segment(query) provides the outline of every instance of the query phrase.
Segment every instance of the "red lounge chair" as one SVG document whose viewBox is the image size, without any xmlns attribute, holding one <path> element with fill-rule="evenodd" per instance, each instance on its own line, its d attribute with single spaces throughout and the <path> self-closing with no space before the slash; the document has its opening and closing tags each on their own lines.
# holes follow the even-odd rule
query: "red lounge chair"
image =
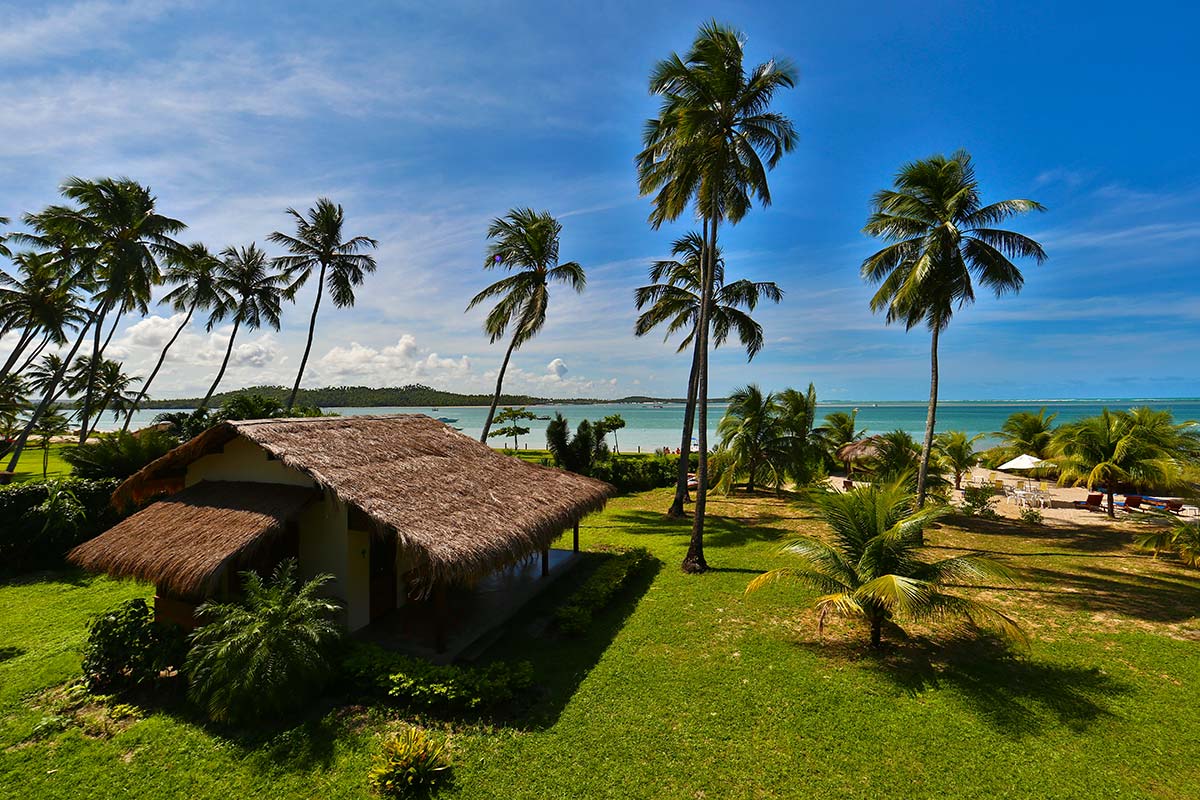
<svg viewBox="0 0 1200 800">
<path fill-rule="evenodd" d="M 1102 511 L 1103 507 L 1102 503 L 1103 495 L 1099 493 L 1090 493 L 1084 501 L 1074 501 L 1075 508 L 1083 508 L 1092 511 Z"/>
<path fill-rule="evenodd" d="M 1116 505 L 1128 511 L 1133 510 L 1143 510 L 1141 506 L 1143 499 L 1141 496 L 1134 495 L 1132 496 L 1126 496 L 1126 501 L 1116 503 Z"/>
<path fill-rule="evenodd" d="M 854 487 L 853 480 L 849 479 L 843 479 L 842 486 L 844 491 L 851 491 Z"/>
</svg>

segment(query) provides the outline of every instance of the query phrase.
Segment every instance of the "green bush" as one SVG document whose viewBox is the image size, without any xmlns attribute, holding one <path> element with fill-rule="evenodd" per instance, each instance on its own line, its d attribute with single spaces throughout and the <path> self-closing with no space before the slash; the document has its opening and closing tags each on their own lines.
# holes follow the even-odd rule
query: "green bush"
<svg viewBox="0 0 1200 800">
<path fill-rule="evenodd" d="M 961 511 L 968 516 L 995 517 L 996 513 L 991 504 L 995 496 L 995 489 L 990 486 L 968 486 L 963 489 L 964 500 Z"/>
<path fill-rule="evenodd" d="M 110 609 L 93 620 L 83 654 L 82 669 L 85 683 L 89 691 L 97 693 L 111 693 L 144 685 L 156 679 L 163 670 L 181 667 L 186 655 L 186 640 L 180 628 L 174 625 L 160 625 L 154 621 L 153 612 L 143 598 L 129 600 Z"/>
<path fill-rule="evenodd" d="M 374 792 L 391 797 L 408 797 L 426 793 L 449 781 L 451 767 L 448 744 L 433 737 L 424 729 L 408 725 L 404 730 L 385 739 L 368 776 L 370 787 Z"/>
<path fill-rule="evenodd" d="M 1031 507 L 1023 509 L 1020 513 L 1020 518 L 1023 523 L 1030 525 L 1039 525 L 1043 524 L 1044 518 L 1041 512 L 1037 509 Z"/>
<path fill-rule="evenodd" d="M 387 650 L 376 645 L 359 643 L 351 647 L 343 663 L 343 671 L 359 689 L 375 695 L 384 695 L 399 703 L 415 709 L 444 712 L 474 711 L 505 704 L 533 685 L 533 668 L 529 662 L 510 663 L 498 661 L 479 667 L 465 667 L 453 665 L 436 665 L 423 660 Z"/>
<path fill-rule="evenodd" d="M 621 588 L 632 578 L 644 572 L 656 562 L 645 548 L 637 548 L 620 553 L 604 562 L 577 588 L 564 605 L 560 606 L 555 613 L 555 621 L 560 631 L 572 635 L 582 635 L 590 626 L 594 615 L 608 604 Z"/>
<path fill-rule="evenodd" d="M 133 434 L 125 431 L 101 434 L 93 442 L 62 450 L 62 458 L 72 465 L 74 474 L 81 478 L 94 479 L 125 479 L 177 446 L 180 442 L 173 435 L 152 429 Z"/>
<path fill-rule="evenodd" d="M 15 573 L 36 569 L 61 568 L 65 555 L 72 547 L 99 534 L 121 518 L 111 506 L 110 497 L 118 482 L 110 480 L 69 479 L 62 481 L 30 482 L 0 487 L 0 572 Z M 60 514 L 65 504 L 81 513 Z"/>
<path fill-rule="evenodd" d="M 651 456 L 642 457 L 634 456 L 613 456 L 592 466 L 592 476 L 610 483 L 622 492 L 636 492 L 674 485 L 677 479 L 678 458 L 658 454 Z"/>
</svg>

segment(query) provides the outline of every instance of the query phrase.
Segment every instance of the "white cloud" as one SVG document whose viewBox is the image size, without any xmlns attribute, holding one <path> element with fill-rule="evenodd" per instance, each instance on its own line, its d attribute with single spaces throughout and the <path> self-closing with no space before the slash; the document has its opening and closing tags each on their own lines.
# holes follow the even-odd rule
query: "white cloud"
<svg viewBox="0 0 1200 800">
<path fill-rule="evenodd" d="M 38 9 L 35 13 L 9 16 L 0 30 L 0 61 L 43 60 L 57 55 L 117 46 L 120 41 L 118 34 L 131 27 L 152 21 L 182 4 L 155 0 L 131 0 L 123 3 L 99 2 L 79 2 Z"/>
<path fill-rule="evenodd" d="M 547 372 L 556 376 L 560 379 L 563 378 L 568 371 L 565 361 L 561 358 L 554 358 L 547 366 Z"/>
</svg>

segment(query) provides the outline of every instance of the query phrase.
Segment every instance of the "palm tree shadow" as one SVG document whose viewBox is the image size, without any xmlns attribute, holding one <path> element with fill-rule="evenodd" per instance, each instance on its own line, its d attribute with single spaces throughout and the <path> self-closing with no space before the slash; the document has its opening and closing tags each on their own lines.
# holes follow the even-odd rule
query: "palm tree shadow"
<svg viewBox="0 0 1200 800">
<path fill-rule="evenodd" d="M 745 518 L 710 515 L 706 518 L 706 527 L 704 541 L 706 549 L 737 548 L 752 542 L 767 542 L 778 541 L 790 532 L 785 529 L 762 524 L 757 518 L 753 524 Z M 690 537 L 692 532 L 692 521 L 690 517 L 678 519 L 669 518 L 664 515 L 646 511 L 626 511 L 614 515 L 610 527 L 625 533 Z"/>
<path fill-rule="evenodd" d="M 996 731 L 1017 738 L 1039 734 L 1050 727 L 1063 726 L 1079 734 L 1100 720 L 1115 716 L 1108 706 L 1113 699 L 1132 691 L 1130 686 L 1097 668 L 1046 662 L 1014 654 L 1003 642 L 991 636 L 963 634 L 947 640 L 934 641 L 923 637 L 904 639 L 877 656 L 864 653 L 858 644 L 857 661 L 913 697 L 932 689 L 950 692 Z M 841 646 L 848 651 L 850 642 Z"/>
</svg>

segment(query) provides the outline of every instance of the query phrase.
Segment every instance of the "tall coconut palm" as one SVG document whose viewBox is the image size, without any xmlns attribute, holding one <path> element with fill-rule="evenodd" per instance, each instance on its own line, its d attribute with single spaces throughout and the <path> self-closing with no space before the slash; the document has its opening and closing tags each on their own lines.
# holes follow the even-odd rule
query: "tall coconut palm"
<svg viewBox="0 0 1200 800">
<path fill-rule="evenodd" d="M 754 383 L 731 392 L 727 409 L 718 425 L 717 432 L 720 437 L 720 448 L 727 455 L 720 483 L 728 489 L 738 475 L 746 476 L 746 491 L 754 492 L 758 478 L 769 479 L 777 489 L 782 484 L 787 462 L 786 439 L 780 416 L 780 410 L 774 393 L 765 393 Z"/>
<path fill-rule="evenodd" d="M 771 60 L 746 71 L 741 33 L 712 21 L 702 26 L 685 57 L 674 54 L 654 67 L 650 79 L 650 92 L 662 98 L 658 117 L 645 124 L 642 149 L 637 158 L 640 193 L 655 196 L 649 220 L 654 228 L 681 215 L 693 201 L 707 242 L 702 266 L 701 303 L 694 360 L 700 458 L 697 474 L 698 487 L 692 537 L 682 566 L 687 572 L 701 572 L 708 568 L 702 551 L 707 482 L 708 311 L 713 292 L 718 232 L 722 220 L 735 224 L 745 216 L 755 198 L 765 206 L 771 199 L 766 175 L 795 144 L 797 136 L 789 119 L 768 110 L 778 90 L 794 86 L 795 72 L 788 64 Z"/>
<path fill-rule="evenodd" d="M 787 470 L 798 487 L 808 484 L 824 463 L 824 443 L 819 429 L 815 427 L 817 400 L 815 386 L 811 381 L 806 391 L 802 392 L 793 388 L 786 388 L 776 395 L 780 421 L 787 453 Z"/>
<path fill-rule="evenodd" d="M 493 219 L 487 233 L 489 243 L 484 270 L 499 268 L 511 271 L 510 275 L 492 284 L 473 297 L 466 308 L 467 312 L 491 298 L 501 298 L 485 318 L 484 329 L 491 343 L 501 340 L 511 325 L 513 332 L 498 373 L 494 394 L 479 441 L 486 443 L 500 397 L 505 373 L 513 352 L 534 337 L 545 326 L 550 283 L 564 284 L 581 294 L 587 284 L 584 268 L 576 262 L 559 263 L 560 235 L 563 226 L 547 211 L 538 212 L 528 208 L 513 208 L 503 217 Z"/>
<path fill-rule="evenodd" d="M 79 306 L 74 283 L 59 269 L 53 253 L 22 252 L 12 258 L 17 269 L 15 276 L 0 271 L 0 336 L 10 332 L 17 332 L 17 343 L 0 369 L 0 379 L 15 369 L 19 372 L 18 362 L 23 360 L 21 368 L 32 362 L 48 344 L 60 346 L 66 343 L 68 330 L 86 320 L 86 314 Z"/>
<path fill-rule="evenodd" d="M 221 261 L 201 243 L 193 243 L 186 247 L 178 248 L 167 256 L 163 279 L 164 283 L 175 287 L 163 297 L 161 302 L 169 305 L 177 312 L 184 312 L 184 318 L 170 339 L 166 342 L 152 371 L 141 387 L 135 399 L 129 404 L 122 430 L 128 430 L 133 416 L 161 368 L 169 351 L 189 324 L 196 310 L 203 312 L 217 303 L 216 283 Z"/>
<path fill-rule="evenodd" d="M 983 205 L 970 154 L 961 149 L 950 156 L 938 155 L 904 165 L 895 178 L 894 187 L 876 192 L 864 232 L 890 243 L 863 261 L 860 275 L 869 282 L 880 286 L 869 303 L 873 312 L 886 311 L 886 323 L 903 322 L 907 331 L 922 323 L 931 331 L 931 379 L 927 421 L 917 478 L 917 505 L 925 503 L 928 468 L 935 433 L 938 390 L 938 343 L 955 310 L 975 301 L 974 280 L 999 296 L 1020 291 L 1024 278 L 1011 258 L 1030 258 L 1041 264 L 1047 256 L 1041 245 L 1027 236 L 995 227 L 1015 215 L 1044 210 L 1040 204 L 1028 199 L 1006 200 Z"/>
<path fill-rule="evenodd" d="M 364 251 L 377 248 L 379 242 L 367 236 L 355 236 L 343 241 L 344 210 L 327 198 L 320 198 L 304 215 L 290 207 L 285 211 L 294 221 L 296 228 L 295 236 L 276 231 L 269 235 L 269 240 L 286 247 L 291 255 L 275 258 L 275 264 L 283 269 L 290 281 L 284 296 L 291 301 L 315 269 L 319 270 L 316 293 L 305 348 L 294 385 L 290 394 L 285 410 L 290 411 L 294 405 L 312 345 L 318 312 L 326 285 L 336 308 L 352 307 L 355 301 L 354 288 L 362 284 L 366 274 L 373 273 L 377 267 L 374 257 Z"/>
<path fill-rule="evenodd" d="M 187 227 L 182 222 L 159 214 L 156 209 L 156 199 L 149 189 L 127 178 L 104 178 L 89 180 L 72 177 L 62 185 L 61 194 L 75 205 L 53 205 L 38 214 L 27 217 L 27 221 L 37 232 L 50 234 L 60 230 L 68 232 L 74 244 L 71 257 L 93 290 L 91 366 L 96 369 L 121 315 L 128 312 L 146 313 L 152 289 L 160 279 L 158 259 L 178 247 L 172 236 Z M 94 379 L 92 375 L 81 403 L 81 444 L 89 427 Z M 111 313 L 116 315 L 107 338 L 103 336 L 105 322 Z"/>
<path fill-rule="evenodd" d="M 223 360 L 217 375 L 198 408 L 206 409 L 211 398 L 223 378 L 238 331 L 243 327 L 250 330 L 260 329 L 265 323 L 278 332 L 280 327 L 281 295 L 287 281 L 286 275 L 276 271 L 265 253 L 253 243 L 246 247 L 228 247 L 221 252 L 222 262 L 215 272 L 214 285 L 215 302 L 206 327 L 210 332 L 220 322 L 230 318 L 233 323 Z"/>
<path fill-rule="evenodd" d="M 1107 495 L 1107 514 L 1115 518 L 1114 495 L 1119 484 L 1128 484 L 1136 487 L 1151 486 L 1162 489 L 1170 489 L 1181 484 L 1179 441 L 1173 437 L 1165 438 L 1163 429 L 1148 425 L 1145 416 L 1123 411 L 1112 412 L 1106 408 L 1098 415 L 1060 426 L 1054 435 L 1055 462 L 1060 471 L 1060 483 L 1085 486 L 1090 490 L 1101 486 Z"/>
<path fill-rule="evenodd" d="M 934 506 L 913 512 L 914 500 L 905 481 L 860 487 L 844 493 L 825 491 L 813 495 L 830 530 L 833 543 L 805 536 L 793 536 L 782 552 L 799 557 L 799 566 L 774 569 L 754 579 L 747 587 L 747 595 L 782 580 L 795 581 L 820 593 L 811 603 L 817 609 L 819 633 L 830 615 L 863 618 L 868 623 L 871 648 L 880 648 L 884 625 L 896 620 L 935 621 L 958 617 L 991 630 L 1016 643 L 1027 644 L 1027 638 L 1015 621 L 994 607 L 974 599 L 946 591 L 952 584 L 985 580 L 1011 580 L 1014 573 L 996 561 L 972 553 L 935 561 L 922 559 L 922 531 L 951 510 L 945 506 Z"/>
<path fill-rule="evenodd" d="M 1053 433 L 1053 423 L 1058 413 L 1047 415 L 1044 407 L 1037 412 L 1019 411 L 1010 415 L 997 434 L 1003 441 L 1001 448 L 1005 461 L 1023 454 L 1033 455 L 1040 459 L 1050 458 Z"/>
<path fill-rule="evenodd" d="M 132 390 L 143 380 L 138 376 L 130 376 L 123 371 L 123 364 L 112 359 L 105 359 L 96 372 L 97 385 L 95 391 L 97 399 L 89 435 L 95 432 L 105 412 L 112 411 L 115 420 L 120 419 L 132 405 L 136 395 Z"/>
<path fill-rule="evenodd" d="M 688 476 L 696 400 L 696 326 L 699 315 L 703 260 L 705 243 L 701 233 L 691 232 L 672 243 L 673 259 L 654 262 L 648 274 L 652 284 L 635 289 L 635 302 L 639 310 L 649 306 L 635 322 L 635 335 L 641 337 L 662 324 L 667 324 L 666 338 L 680 331 L 687 331 L 676 352 L 682 352 L 690 346 L 693 350 L 693 362 L 689 379 L 676 490 L 668 516 L 682 517 L 688 494 Z M 724 284 L 724 262 L 718 247 L 713 276 L 713 302 L 709 310 L 712 348 L 721 347 L 732 331 L 736 333 L 750 360 L 763 348 L 764 340 L 762 327 L 746 313 L 754 310 L 762 297 L 779 303 L 783 293 L 774 282 L 753 282 L 745 279 Z"/>
</svg>

